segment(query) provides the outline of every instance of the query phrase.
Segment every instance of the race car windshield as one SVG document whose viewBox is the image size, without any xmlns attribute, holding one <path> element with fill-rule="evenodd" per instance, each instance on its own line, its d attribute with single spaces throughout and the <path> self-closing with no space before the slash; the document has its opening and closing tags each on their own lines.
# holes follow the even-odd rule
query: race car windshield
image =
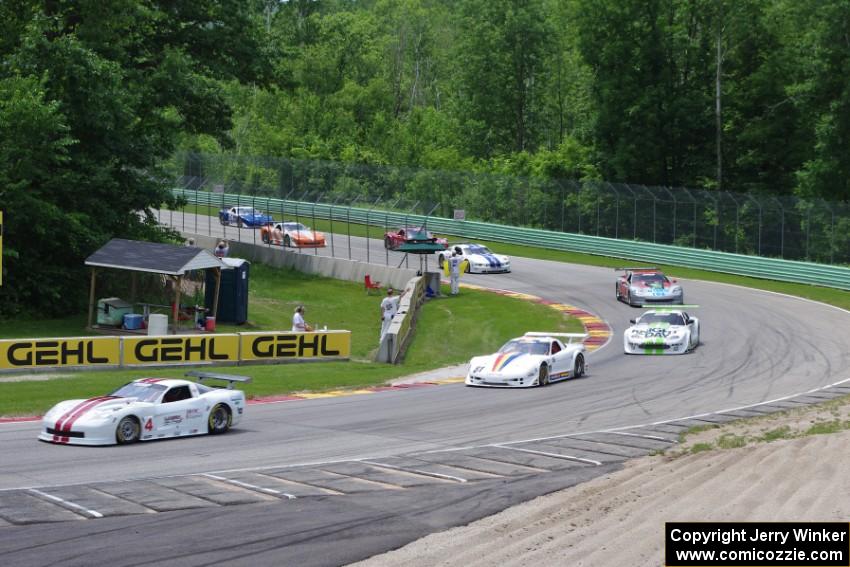
<svg viewBox="0 0 850 567">
<path fill-rule="evenodd" d="M 640 318 L 639 322 L 642 324 L 647 324 L 666 323 L 672 325 L 684 325 L 683 317 L 677 313 L 647 313 Z"/>
<path fill-rule="evenodd" d="M 659 286 L 663 286 L 666 279 L 663 275 L 657 274 L 634 274 L 632 280 L 633 282 L 637 283 L 639 282 L 651 287 Z"/>
<path fill-rule="evenodd" d="M 111 393 L 111 396 L 131 398 L 135 398 L 139 401 L 146 402 L 154 402 L 166 390 L 166 386 L 152 383 L 140 383 L 132 382 L 125 385 Z"/>
<path fill-rule="evenodd" d="M 470 246 L 469 249 L 470 253 L 477 254 L 492 254 L 490 250 L 487 247 L 483 246 Z"/>
<path fill-rule="evenodd" d="M 310 229 L 304 225 L 300 223 L 285 223 L 284 226 L 286 230 L 295 231 L 307 231 Z"/>
<path fill-rule="evenodd" d="M 251 215 L 249 214 L 257 215 L 261 214 L 260 212 L 255 209 L 247 208 L 237 208 L 236 211 L 238 214 L 242 214 Z"/>
<path fill-rule="evenodd" d="M 549 344 L 548 342 L 512 340 L 505 344 L 498 352 L 503 353 L 512 352 L 517 353 L 541 355 L 548 354 Z"/>
<path fill-rule="evenodd" d="M 409 229 L 406 234 L 406 238 L 412 240 L 426 240 L 431 238 L 428 232 L 416 229 Z"/>
</svg>

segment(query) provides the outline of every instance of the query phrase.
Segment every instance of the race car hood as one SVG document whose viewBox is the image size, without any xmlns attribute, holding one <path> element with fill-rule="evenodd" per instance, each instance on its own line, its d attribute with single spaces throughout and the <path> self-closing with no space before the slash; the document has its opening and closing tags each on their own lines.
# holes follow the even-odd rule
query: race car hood
<svg viewBox="0 0 850 567">
<path fill-rule="evenodd" d="M 651 324 L 638 324 L 627 329 L 626 336 L 632 339 L 654 339 L 673 340 L 678 341 L 684 336 L 686 327 L 679 325 L 671 325 L 667 323 L 653 323 Z"/>
<path fill-rule="evenodd" d="M 267 223 L 272 222 L 272 218 L 270 215 L 262 214 L 243 214 L 242 217 L 244 219 L 251 222 L 262 223 Z"/>
<path fill-rule="evenodd" d="M 505 353 L 496 353 L 488 356 L 476 357 L 471 360 L 470 365 L 470 370 L 474 375 L 495 377 L 504 376 L 518 376 L 536 372 L 544 356 L 515 352 L 507 352 Z"/>
<path fill-rule="evenodd" d="M 289 233 L 293 239 L 300 240 L 306 240 L 311 241 L 316 240 L 320 240 L 324 239 L 324 233 L 316 232 L 311 230 L 307 231 L 302 230 L 300 231 L 290 231 Z"/>
<path fill-rule="evenodd" d="M 671 282 L 666 282 L 663 284 L 648 284 L 645 282 L 638 282 L 630 284 L 630 287 L 635 288 L 639 294 L 648 294 L 660 296 L 664 296 L 673 294 L 677 294 L 681 292 L 681 288 L 680 284 Z"/>
<path fill-rule="evenodd" d="M 498 267 L 509 262 L 509 258 L 503 255 L 474 253 L 469 255 L 468 257 L 471 262 L 488 264 L 492 267 Z"/>
<path fill-rule="evenodd" d="M 72 420 L 77 423 L 96 418 L 100 418 L 135 402 L 137 398 L 124 398 L 107 396 L 87 399 L 80 399 L 64 401 L 56 405 L 43 416 L 44 421 L 65 422 Z"/>
</svg>

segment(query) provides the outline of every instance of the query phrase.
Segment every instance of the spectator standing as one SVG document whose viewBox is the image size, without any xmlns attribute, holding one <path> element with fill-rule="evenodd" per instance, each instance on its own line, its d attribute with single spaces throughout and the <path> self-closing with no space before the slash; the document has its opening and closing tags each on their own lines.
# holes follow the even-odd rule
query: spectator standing
<svg viewBox="0 0 850 567">
<path fill-rule="evenodd" d="M 456 251 L 452 251 L 452 256 L 448 259 L 451 290 L 451 295 L 457 295 L 459 290 L 460 268 L 462 260 Z"/>
<path fill-rule="evenodd" d="M 296 307 L 292 320 L 292 332 L 308 332 L 313 331 L 313 327 L 308 324 L 304 319 L 304 315 L 305 309 L 303 305 L 300 305 Z"/>
<path fill-rule="evenodd" d="M 222 240 L 217 245 L 214 251 L 214 255 L 220 258 L 228 257 L 229 251 L 229 246 L 226 241 Z"/>
<path fill-rule="evenodd" d="M 398 297 L 394 296 L 394 291 L 392 287 L 388 287 L 387 292 L 387 296 L 382 301 L 380 306 L 382 323 L 381 328 L 380 339 L 382 340 L 390 325 L 394 316 L 397 313 L 400 300 L 404 293 L 403 291 Z"/>
</svg>

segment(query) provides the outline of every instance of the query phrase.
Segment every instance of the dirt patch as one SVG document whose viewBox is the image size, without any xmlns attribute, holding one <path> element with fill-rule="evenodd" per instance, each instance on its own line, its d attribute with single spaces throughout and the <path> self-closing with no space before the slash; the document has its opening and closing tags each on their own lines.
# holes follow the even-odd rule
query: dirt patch
<svg viewBox="0 0 850 567">
<path fill-rule="evenodd" d="M 395 566 L 499 566 L 554 565 L 595 566 L 619 565 L 656 566 L 663 564 L 664 524 L 669 521 L 843 521 L 850 517 L 850 477 L 845 472 L 850 466 L 850 401 L 844 398 L 810 408 L 727 424 L 686 435 L 681 446 L 665 454 L 630 460 L 622 470 L 569 489 L 541 497 L 463 527 L 430 535 L 399 549 L 355 564 L 360 567 Z"/>
</svg>

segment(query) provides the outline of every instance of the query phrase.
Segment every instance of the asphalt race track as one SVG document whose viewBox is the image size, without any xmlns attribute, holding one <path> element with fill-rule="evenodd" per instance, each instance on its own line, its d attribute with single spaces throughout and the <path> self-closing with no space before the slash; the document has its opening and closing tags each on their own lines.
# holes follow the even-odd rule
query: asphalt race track
<svg viewBox="0 0 850 567">
<path fill-rule="evenodd" d="M 243 423 L 226 436 L 188 438 L 122 447 L 93 448 L 57 446 L 37 442 L 38 423 L 0 424 L 0 551 L 6 565 L 207 565 L 341 565 L 389 550 L 432 532 L 469 522 L 542 494 L 573 485 L 615 468 L 625 459 L 668 447 L 685 427 L 767 413 L 848 393 L 850 373 L 850 337 L 836 330 L 848 328 L 850 312 L 795 298 L 720 284 L 683 280 L 686 302 L 700 304 L 701 346 L 690 355 L 665 357 L 626 357 L 622 352 L 622 332 L 641 311 L 615 301 L 613 270 L 514 257 L 512 274 L 463 277 L 462 282 L 529 293 L 558 302 L 579 306 L 606 320 L 614 330 L 611 343 L 590 355 L 587 378 L 526 390 L 472 389 L 459 384 L 413 388 L 372 394 L 251 406 Z M 381 241 L 350 238 L 352 258 L 365 260 L 367 243 L 372 261 L 397 265 L 404 257 L 385 253 Z M 227 227 L 227 238 L 251 241 L 258 232 Z M 345 236 L 335 236 L 335 255 L 347 257 L 349 242 Z M 203 228 L 221 232 L 221 225 L 180 215 Z M 533 322 L 517 321 L 517 333 L 535 329 Z"/>
</svg>

